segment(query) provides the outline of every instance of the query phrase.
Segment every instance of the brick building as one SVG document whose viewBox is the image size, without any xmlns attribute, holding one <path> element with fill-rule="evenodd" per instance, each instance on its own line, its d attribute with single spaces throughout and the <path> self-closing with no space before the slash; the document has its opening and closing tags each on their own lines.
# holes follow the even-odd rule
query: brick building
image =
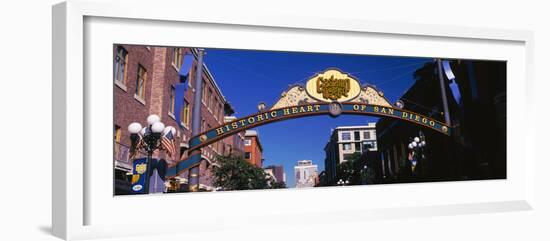
<svg viewBox="0 0 550 241">
<path fill-rule="evenodd" d="M 253 130 L 246 130 L 245 135 L 244 145 L 245 153 L 245 160 L 246 160 L 250 163 L 258 167 L 262 167 L 263 163 L 263 158 L 262 156 L 263 150 L 257 131 Z"/>
<path fill-rule="evenodd" d="M 196 55 L 196 50 L 188 48 L 158 47 L 151 47 L 132 45 L 114 45 L 114 134 L 115 178 L 119 179 L 132 169 L 128 154 L 130 143 L 130 134 L 127 129 L 128 125 L 133 122 L 145 123 L 147 117 L 151 114 L 157 114 L 166 126 L 174 126 L 177 130 L 175 141 L 178 148 L 176 158 L 168 158 L 164 152 L 159 153 L 159 158 L 163 158 L 171 165 L 187 157 L 188 142 L 193 133 L 191 133 L 192 109 L 194 104 L 196 58 L 191 58 L 194 62 L 189 74 L 188 89 L 184 96 L 184 106 L 180 113 L 175 113 L 175 85 L 179 83 L 179 68 L 184 60 L 184 55 Z M 223 95 L 207 66 L 203 66 L 202 80 L 203 88 L 201 108 L 201 132 L 225 123 L 227 117 L 235 113 Z M 204 190 L 212 190 L 212 176 L 209 168 L 214 162 L 215 155 L 226 155 L 230 153 L 242 153 L 244 138 L 244 134 L 240 133 L 202 148 L 203 156 L 200 165 L 200 188 Z M 177 178 L 180 183 L 186 184 L 187 180 L 187 173 L 183 173 Z M 183 128 L 179 128 L 176 122 L 175 114 L 180 115 Z"/>
</svg>

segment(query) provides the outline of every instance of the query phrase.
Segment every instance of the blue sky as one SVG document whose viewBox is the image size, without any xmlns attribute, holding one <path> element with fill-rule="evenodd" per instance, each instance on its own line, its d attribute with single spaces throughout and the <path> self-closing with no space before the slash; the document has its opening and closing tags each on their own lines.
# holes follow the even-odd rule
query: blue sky
<svg viewBox="0 0 550 241">
<path fill-rule="evenodd" d="M 223 94 L 236 110 L 235 116 L 241 117 L 257 112 L 257 104 L 264 101 L 269 107 L 277 101 L 281 93 L 287 89 L 290 84 L 303 83 L 314 74 L 331 67 L 335 67 L 352 74 L 360 80 L 361 84 L 367 83 L 372 84 L 379 88 L 392 103 L 398 99 L 413 83 L 412 73 L 425 63 L 434 59 L 428 58 L 330 54 L 243 50 L 207 49 L 204 60 L 217 82 Z M 294 168 L 298 160 L 307 159 L 311 160 L 318 165 L 319 172 L 323 171 L 325 154 L 323 149 L 327 142 L 332 128 L 344 125 L 359 125 L 377 121 L 377 117 L 342 115 L 336 118 L 328 116 L 317 116 L 294 119 L 264 125 L 256 128 L 259 133 L 260 141 L 264 148 L 264 166 L 273 164 L 284 166 L 287 179 L 287 187 L 295 187 Z"/>
</svg>

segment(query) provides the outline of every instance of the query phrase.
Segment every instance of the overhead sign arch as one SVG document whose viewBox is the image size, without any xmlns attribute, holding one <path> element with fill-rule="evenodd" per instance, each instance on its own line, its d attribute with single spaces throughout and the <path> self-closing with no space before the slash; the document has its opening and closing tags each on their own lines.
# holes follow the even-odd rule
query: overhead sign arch
<svg viewBox="0 0 550 241">
<path fill-rule="evenodd" d="M 331 68 L 321 73 L 314 75 L 303 85 L 293 85 L 283 92 L 277 102 L 269 109 L 264 109 L 259 112 L 213 128 L 190 138 L 188 152 L 190 153 L 215 142 L 242 131 L 259 126 L 279 121 L 317 115 L 330 115 L 334 117 L 344 114 L 388 117 L 410 122 L 436 131 L 445 135 L 450 135 L 451 130 L 449 126 L 435 119 L 392 105 L 384 96 L 383 92 L 371 85 L 361 85 L 358 79 L 335 68 Z M 200 154 L 196 154 L 170 168 L 167 173 L 168 177 L 174 175 L 185 169 L 194 165 L 201 160 Z"/>
<path fill-rule="evenodd" d="M 270 123 L 284 120 L 326 114 L 336 116 L 340 114 L 369 115 L 368 116 L 390 117 L 406 121 L 426 127 L 447 135 L 451 134 L 450 133 L 449 127 L 441 122 L 414 112 L 409 111 L 393 107 L 374 105 L 357 102 L 331 103 L 319 102 L 300 105 L 292 106 L 269 110 L 250 115 L 211 129 L 204 132 L 191 138 L 189 142 L 189 150 L 192 150 L 203 147 L 226 137 L 245 130 Z"/>
</svg>

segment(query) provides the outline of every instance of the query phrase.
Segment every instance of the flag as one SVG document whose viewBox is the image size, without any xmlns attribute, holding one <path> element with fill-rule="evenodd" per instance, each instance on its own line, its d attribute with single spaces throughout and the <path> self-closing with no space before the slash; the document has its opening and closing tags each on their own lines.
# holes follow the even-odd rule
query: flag
<svg viewBox="0 0 550 241">
<path fill-rule="evenodd" d="M 176 149 L 174 137 L 171 131 L 168 131 L 167 133 L 162 136 L 161 141 L 162 148 L 167 151 L 168 156 L 172 157 L 172 159 L 176 152 Z"/>
<path fill-rule="evenodd" d="M 456 82 L 456 79 L 454 74 L 452 71 L 449 61 L 442 61 L 442 65 L 446 76 L 450 83 L 449 86 L 453 96 L 457 104 L 460 104 L 461 98 L 459 87 Z"/>
<path fill-rule="evenodd" d="M 179 70 L 178 74 L 180 79 L 180 83 L 175 85 L 175 109 L 174 109 L 177 125 L 183 128 L 180 118 L 181 109 L 183 106 L 184 96 L 187 89 L 189 78 L 189 74 L 195 57 L 191 54 L 186 54 L 184 57 L 183 62 Z"/>
<path fill-rule="evenodd" d="M 194 57 L 192 54 L 185 54 L 183 60 L 182 65 L 181 65 L 179 70 L 180 82 L 182 83 L 186 83 L 187 80 L 193 63 Z"/>
</svg>

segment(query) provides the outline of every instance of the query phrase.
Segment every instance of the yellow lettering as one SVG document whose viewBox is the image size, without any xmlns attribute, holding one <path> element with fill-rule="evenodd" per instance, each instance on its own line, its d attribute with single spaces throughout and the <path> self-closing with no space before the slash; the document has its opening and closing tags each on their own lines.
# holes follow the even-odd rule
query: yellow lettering
<svg viewBox="0 0 550 241">
<path fill-rule="evenodd" d="M 416 114 L 415 121 L 420 121 L 420 117 L 417 115 Z"/>
<path fill-rule="evenodd" d="M 390 108 L 389 110 L 388 108 L 388 113 L 392 115 L 394 114 L 394 110 Z"/>
<path fill-rule="evenodd" d="M 435 122 L 434 121 L 430 121 L 429 124 L 429 125 L 433 127 L 434 125 L 435 127 Z"/>
<path fill-rule="evenodd" d="M 265 120 L 264 119 L 263 115 L 257 115 L 256 118 L 258 122 Z"/>
<path fill-rule="evenodd" d="M 271 112 L 270 113 L 271 117 L 275 118 L 276 116 L 277 118 L 277 111 L 273 111 Z"/>
<path fill-rule="evenodd" d="M 314 105 L 315 111 L 319 111 L 320 109 L 320 105 Z"/>
<path fill-rule="evenodd" d="M 427 118 L 422 118 L 422 123 L 426 124 L 427 122 Z"/>
<path fill-rule="evenodd" d="M 294 114 L 298 113 L 298 108 L 296 107 L 292 107 L 292 114 Z"/>
<path fill-rule="evenodd" d="M 408 113 L 406 112 L 402 112 L 402 117 L 404 118 L 408 118 Z"/>
<path fill-rule="evenodd" d="M 310 105 L 307 106 L 307 111 L 310 112 L 314 111 L 313 110 L 313 107 Z"/>
<path fill-rule="evenodd" d="M 290 114 L 290 110 L 288 108 L 284 108 L 286 109 L 283 109 L 284 114 L 282 115 L 289 115 Z"/>
<path fill-rule="evenodd" d="M 255 122 L 255 118 L 253 117 L 249 117 L 248 119 L 248 123 L 251 124 L 253 124 Z"/>
<path fill-rule="evenodd" d="M 223 128 L 221 127 L 216 129 L 217 133 L 217 135 L 220 135 L 224 133 Z"/>
<path fill-rule="evenodd" d="M 241 126 L 245 126 L 245 121 L 247 121 L 243 119 L 239 121 L 241 124 Z"/>
<path fill-rule="evenodd" d="M 229 131 L 230 130 L 229 125 L 225 125 L 226 131 Z"/>
<path fill-rule="evenodd" d="M 382 108 L 380 112 L 382 113 L 386 113 L 386 108 Z"/>
<path fill-rule="evenodd" d="M 307 111 L 305 109 L 302 105 L 300 108 L 300 113 L 305 112 Z"/>
<path fill-rule="evenodd" d="M 355 111 L 359 110 L 359 105 L 354 104 L 353 106 L 353 110 L 355 110 Z"/>
<path fill-rule="evenodd" d="M 366 109 L 366 105 L 361 105 L 361 111 L 364 111 Z"/>
<path fill-rule="evenodd" d="M 234 129 L 238 128 L 237 122 L 233 122 L 231 125 L 232 128 Z"/>
<path fill-rule="evenodd" d="M 373 109 L 374 112 L 379 112 L 379 108 L 376 106 L 374 106 Z"/>
</svg>

